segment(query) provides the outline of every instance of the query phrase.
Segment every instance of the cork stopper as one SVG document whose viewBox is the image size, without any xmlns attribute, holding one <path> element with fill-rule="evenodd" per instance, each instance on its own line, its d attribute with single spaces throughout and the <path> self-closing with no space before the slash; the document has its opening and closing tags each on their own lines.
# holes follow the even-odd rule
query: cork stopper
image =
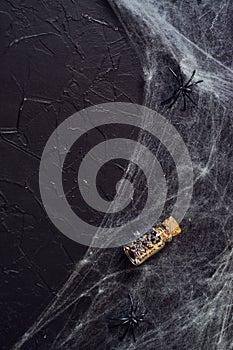
<svg viewBox="0 0 233 350">
<path fill-rule="evenodd" d="M 181 229 L 177 221 L 171 216 L 169 217 L 162 222 L 163 225 L 166 229 L 173 237 L 176 236 L 181 233 Z"/>
</svg>

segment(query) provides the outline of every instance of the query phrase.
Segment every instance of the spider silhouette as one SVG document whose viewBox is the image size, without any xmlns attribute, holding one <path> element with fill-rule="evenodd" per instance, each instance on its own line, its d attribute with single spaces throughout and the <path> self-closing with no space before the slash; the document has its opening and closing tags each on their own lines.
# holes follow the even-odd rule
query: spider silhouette
<svg viewBox="0 0 233 350">
<path fill-rule="evenodd" d="M 130 302 L 130 309 L 127 315 L 121 317 L 115 318 L 108 318 L 109 321 L 113 321 L 118 323 L 116 324 L 109 325 L 110 328 L 123 326 L 125 327 L 124 331 L 120 337 L 119 338 L 122 342 L 128 333 L 132 337 L 134 342 L 136 341 L 135 332 L 135 328 L 142 322 L 146 322 L 151 325 L 152 323 L 149 321 L 144 319 L 146 312 L 142 313 L 139 315 L 137 315 L 138 302 L 135 304 L 130 294 L 128 294 L 128 295 Z"/>
<path fill-rule="evenodd" d="M 182 111 L 186 111 L 186 100 L 189 99 L 195 106 L 196 104 L 190 96 L 190 95 L 193 91 L 192 88 L 203 81 L 204 80 L 200 80 L 196 82 L 192 82 L 193 79 L 195 75 L 196 71 L 194 70 L 189 80 L 185 83 L 183 77 L 181 73 L 180 72 L 178 76 L 170 67 L 169 69 L 177 81 L 179 85 L 179 86 L 175 91 L 172 96 L 161 103 L 161 105 L 171 104 L 167 107 L 170 108 L 175 104 L 181 94 L 183 98 L 183 107 Z"/>
</svg>

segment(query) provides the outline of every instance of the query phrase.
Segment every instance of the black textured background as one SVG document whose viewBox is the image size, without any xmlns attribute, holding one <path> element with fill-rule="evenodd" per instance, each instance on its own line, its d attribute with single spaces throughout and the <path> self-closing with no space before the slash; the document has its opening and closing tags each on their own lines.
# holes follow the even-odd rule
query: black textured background
<svg viewBox="0 0 233 350">
<path fill-rule="evenodd" d="M 85 251 L 85 247 L 71 241 L 59 232 L 48 220 L 40 201 L 38 182 L 39 161 L 46 142 L 56 126 L 76 111 L 95 104 L 112 101 L 141 102 L 143 81 L 139 62 L 121 26 L 105 0 L 57 1 L 32 0 L 28 1 L 14 1 L 2 0 L 0 6 L 0 55 L 1 59 L 0 78 L 1 83 L 0 92 L 0 155 L 1 159 L 0 182 L 0 271 L 1 275 L 0 286 L 0 350 L 8 350 L 29 327 L 55 295 Z M 47 347 L 49 348 L 49 339 L 44 339 Z"/>
<path fill-rule="evenodd" d="M 120 350 L 138 349 L 155 350 L 230 350 L 232 329 L 232 142 L 233 137 L 232 118 L 232 3 L 224 0 L 181 0 L 108 0 L 112 7 L 104 0 L 1 0 L 0 7 L 0 160 L 0 350 Z M 154 257 L 138 268 L 132 266 L 120 249 L 88 249 L 70 240 L 60 233 L 47 217 L 40 200 L 38 177 L 40 158 L 48 138 L 58 125 L 76 111 L 95 104 L 120 101 L 144 104 L 160 113 L 175 126 L 185 142 L 193 162 L 194 182 L 192 203 L 181 225 L 183 234 Z M 140 302 L 139 310 L 147 309 L 152 326 L 145 324 L 138 329 L 136 344 L 129 338 L 120 344 L 117 329 L 108 330 L 106 317 L 127 310 L 128 291 Z M 68 156 L 64 169 L 64 185 L 70 201 L 74 207 L 77 201 L 76 164 L 93 144 L 103 141 L 106 136 L 100 129 L 87 135 L 83 145 L 77 144 Z M 180 69 L 185 79 L 189 78 L 193 70 L 197 70 L 195 78 L 204 80 L 195 90 L 193 97 L 197 105 L 187 104 L 186 112 L 181 112 L 181 100 L 170 110 L 160 102 L 169 97 L 178 86 L 167 67 L 172 67 L 177 73 Z M 98 176 L 99 192 L 104 198 L 110 200 L 114 197 L 115 186 L 128 164 L 119 160 L 103 166 Z M 174 182 L 174 168 L 165 152 L 161 154 L 170 185 L 167 205 L 172 205 L 177 188 Z M 156 148 L 157 144 L 148 138 L 148 144 Z M 113 128 L 110 132 L 116 136 L 118 131 Z M 123 135 L 132 132 L 125 127 Z"/>
</svg>

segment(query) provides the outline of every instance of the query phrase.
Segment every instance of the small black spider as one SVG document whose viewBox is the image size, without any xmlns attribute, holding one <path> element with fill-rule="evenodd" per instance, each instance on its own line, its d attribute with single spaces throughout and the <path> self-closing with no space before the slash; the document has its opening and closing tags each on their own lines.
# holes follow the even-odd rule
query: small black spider
<svg viewBox="0 0 233 350">
<path fill-rule="evenodd" d="M 134 330 L 136 329 L 134 328 L 138 326 L 140 322 L 146 322 L 151 325 L 151 322 L 144 320 L 144 315 L 145 317 L 146 311 L 142 313 L 139 315 L 136 314 L 138 306 L 138 303 L 134 303 L 131 295 L 129 293 L 128 295 L 130 302 L 130 310 L 128 314 L 124 316 L 117 318 L 108 318 L 109 321 L 114 321 L 114 322 L 118 321 L 118 323 L 117 324 L 113 324 L 109 326 L 111 328 L 121 326 L 125 326 L 125 329 L 123 333 L 119 338 L 121 341 L 125 338 L 127 334 L 130 334 L 135 342 L 136 340 L 135 333 Z"/>
<path fill-rule="evenodd" d="M 196 105 L 196 104 L 190 96 L 189 94 L 193 92 L 192 88 L 203 81 L 204 80 L 200 80 L 196 82 L 192 83 L 191 83 L 195 75 L 196 71 L 194 70 L 189 80 L 185 83 L 183 77 L 181 73 L 179 73 L 179 77 L 170 67 L 169 69 L 177 81 L 179 85 L 179 86 L 175 91 L 172 96 L 161 103 L 161 105 L 165 105 L 169 103 L 171 104 L 167 107 L 170 108 L 175 104 L 181 94 L 183 98 L 183 107 L 182 111 L 186 111 L 186 98 L 190 100 L 192 103 Z"/>
</svg>

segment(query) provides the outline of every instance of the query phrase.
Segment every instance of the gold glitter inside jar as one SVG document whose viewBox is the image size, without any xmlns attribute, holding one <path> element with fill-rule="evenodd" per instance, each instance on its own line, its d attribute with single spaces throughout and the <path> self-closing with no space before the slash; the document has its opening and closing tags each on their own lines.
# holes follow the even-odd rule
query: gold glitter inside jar
<svg viewBox="0 0 233 350">
<path fill-rule="evenodd" d="M 128 257 L 131 262 L 135 265 L 139 265 L 163 248 L 166 242 L 170 242 L 174 236 L 178 235 L 181 231 L 180 227 L 176 220 L 171 216 L 170 216 L 161 223 L 154 224 L 151 230 L 145 233 L 140 237 L 129 244 L 123 247 L 125 253 Z"/>
</svg>

